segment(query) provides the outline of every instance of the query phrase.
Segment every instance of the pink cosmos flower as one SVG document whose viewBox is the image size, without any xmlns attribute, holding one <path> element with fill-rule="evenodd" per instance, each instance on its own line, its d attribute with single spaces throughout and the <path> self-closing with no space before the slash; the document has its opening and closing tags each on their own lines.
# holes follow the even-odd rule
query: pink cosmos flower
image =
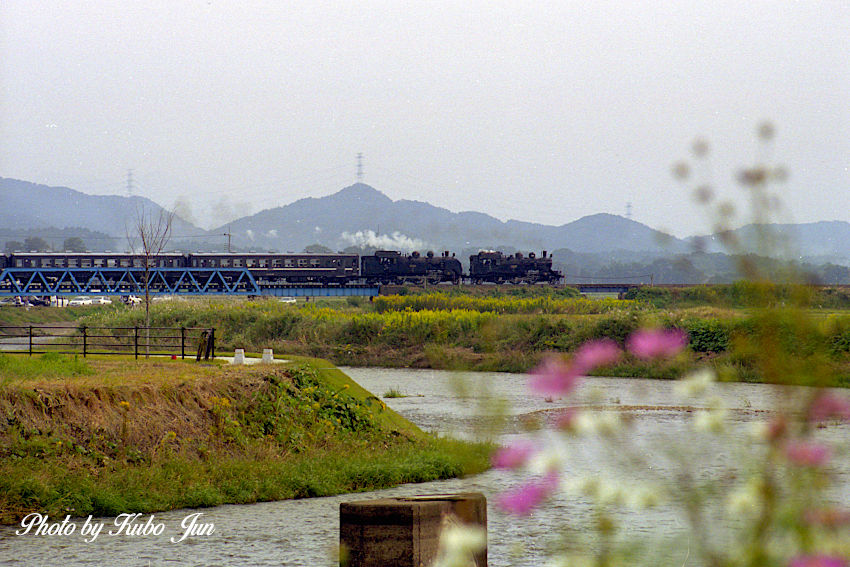
<svg viewBox="0 0 850 567">
<path fill-rule="evenodd" d="M 809 409 L 809 420 L 813 422 L 820 423 L 827 421 L 831 419 L 850 420 L 850 401 L 843 397 L 828 392 L 824 392 L 816 398 Z"/>
<path fill-rule="evenodd" d="M 800 466 L 818 467 L 827 463 L 830 457 L 830 451 L 828 447 L 820 444 L 799 441 L 795 442 L 789 442 L 785 447 L 785 454 L 790 463 Z"/>
<path fill-rule="evenodd" d="M 643 359 L 664 358 L 669 358 L 674 356 L 684 349 L 688 342 L 687 333 L 677 329 L 643 329 L 637 331 L 630 336 L 627 342 L 627 349 L 636 356 Z"/>
<path fill-rule="evenodd" d="M 585 374 L 597 367 L 609 365 L 617 361 L 621 355 L 621 351 L 616 342 L 610 339 L 602 339 L 584 343 L 577 351 L 573 359 L 573 366 L 578 374 Z"/>
<path fill-rule="evenodd" d="M 780 439 L 786 435 L 788 427 L 785 417 L 780 415 L 774 418 L 768 423 L 767 430 L 767 438 L 769 441 L 774 442 Z"/>
<path fill-rule="evenodd" d="M 515 489 L 503 493 L 497 497 L 497 504 L 503 509 L 510 513 L 518 515 L 528 515 L 549 496 L 554 492 L 558 484 L 558 478 L 556 474 L 552 473 L 541 479 L 533 480 Z"/>
<path fill-rule="evenodd" d="M 811 525 L 815 525 L 827 527 L 835 527 L 850 524 L 850 510 L 838 508 L 819 508 L 809 510 L 804 513 L 804 518 L 805 522 Z"/>
<path fill-rule="evenodd" d="M 561 357 L 551 357 L 540 366 L 531 372 L 531 377 L 529 381 L 529 386 L 532 391 L 540 395 L 557 397 L 565 395 L 572 391 L 578 384 L 580 380 L 580 373 L 573 367 L 565 363 Z"/>
<path fill-rule="evenodd" d="M 807 555 L 793 558 L 789 563 L 789 567 L 848 567 L 847 561 L 841 557 L 828 555 Z"/>
<path fill-rule="evenodd" d="M 495 468 L 502 468 L 515 469 L 524 465 L 537 450 L 537 446 L 533 442 L 526 440 L 519 440 L 508 446 L 499 448 L 493 455 L 491 461 Z"/>
</svg>

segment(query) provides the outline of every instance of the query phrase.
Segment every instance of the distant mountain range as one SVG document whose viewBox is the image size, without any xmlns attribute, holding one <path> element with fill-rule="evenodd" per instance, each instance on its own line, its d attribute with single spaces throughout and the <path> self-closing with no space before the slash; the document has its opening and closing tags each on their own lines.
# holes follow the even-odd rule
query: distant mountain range
<svg viewBox="0 0 850 567">
<path fill-rule="evenodd" d="M 701 249 L 710 252 L 722 251 L 719 235 L 679 239 L 634 221 L 612 214 L 595 214 L 558 226 L 512 220 L 503 221 L 479 212 L 453 212 L 424 202 L 405 200 L 394 201 L 371 186 L 357 183 L 326 197 L 301 199 L 285 206 L 265 210 L 208 231 L 175 217 L 173 232 L 175 248 L 186 250 L 199 249 L 201 241 L 223 250 L 226 241 L 220 235 L 230 231 L 234 248 L 245 250 L 301 251 L 308 245 L 319 244 L 336 251 L 351 247 L 465 252 L 469 250 L 486 249 L 569 251 L 581 255 L 593 254 L 613 260 L 673 256 Z M 92 196 L 64 187 L 51 187 L 0 177 L 0 242 L 11 232 L 37 229 L 77 227 L 124 238 L 126 228 L 140 206 L 156 212 L 160 206 L 144 197 Z M 793 245 L 793 256 L 812 262 L 829 262 L 850 265 L 850 223 L 833 221 L 790 225 L 769 225 L 771 231 Z M 730 232 L 741 241 L 753 242 L 757 231 L 752 225 Z"/>
<path fill-rule="evenodd" d="M 615 215 L 601 214 L 586 217 L 562 226 L 554 226 L 511 220 L 505 222 L 485 214 L 476 212 L 453 212 L 424 202 L 404 200 L 394 201 L 370 186 L 358 183 L 327 197 L 302 199 L 285 206 L 266 210 L 217 228 L 214 232 L 231 231 L 235 243 L 241 246 L 297 251 L 315 242 L 336 250 L 351 246 L 361 246 L 410 250 L 416 249 L 451 250 L 506 247 L 530 250 L 576 248 L 586 252 L 600 252 L 614 249 L 660 251 L 669 246 L 681 251 L 687 247 L 686 243 L 636 222 Z"/>
<path fill-rule="evenodd" d="M 89 195 L 66 187 L 51 187 L 14 179 L 0 178 L 0 228 L 25 230 L 29 229 L 53 227 L 57 228 L 78 227 L 101 232 L 121 238 L 126 236 L 126 227 L 131 226 L 138 208 L 158 214 L 162 207 L 149 199 L 138 196 L 129 197 L 112 195 L 106 196 Z M 173 223 L 174 234 L 203 235 L 205 231 L 175 216 Z"/>
</svg>

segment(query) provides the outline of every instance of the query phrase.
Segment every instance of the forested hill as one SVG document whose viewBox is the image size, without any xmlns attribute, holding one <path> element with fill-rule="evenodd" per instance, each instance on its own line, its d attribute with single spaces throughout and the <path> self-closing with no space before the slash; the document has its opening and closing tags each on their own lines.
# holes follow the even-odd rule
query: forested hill
<svg viewBox="0 0 850 567">
<path fill-rule="evenodd" d="M 684 242 L 639 223 L 611 214 L 597 214 L 558 226 L 554 226 L 514 220 L 503 221 L 479 212 L 453 212 L 424 202 L 405 200 L 394 201 L 370 186 L 358 183 L 327 197 L 302 199 L 288 205 L 267 210 L 229 223 L 235 242 L 241 246 L 297 251 L 310 244 L 321 244 L 333 250 L 354 246 L 408 250 L 423 249 L 460 251 L 469 248 L 487 248 L 510 247 L 526 250 L 565 248 L 585 252 L 600 252 L 614 250 L 683 252 L 687 247 Z M 222 227 L 212 232 L 226 230 Z"/>
<path fill-rule="evenodd" d="M 14 179 L 0 178 L 0 228 L 15 230 L 44 229 L 51 227 L 59 229 L 78 227 L 125 239 L 128 225 L 131 228 L 138 208 L 157 214 L 163 207 L 148 199 L 140 196 L 90 195 L 65 187 L 52 187 Z M 181 235 L 198 235 L 207 232 L 175 216 L 173 223 L 173 233 Z"/>
</svg>

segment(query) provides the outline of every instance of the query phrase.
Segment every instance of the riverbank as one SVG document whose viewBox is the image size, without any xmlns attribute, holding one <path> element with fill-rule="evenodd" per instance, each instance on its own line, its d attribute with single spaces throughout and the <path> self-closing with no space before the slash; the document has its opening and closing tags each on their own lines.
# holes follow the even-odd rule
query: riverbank
<svg viewBox="0 0 850 567">
<path fill-rule="evenodd" d="M 27 512 L 37 511 L 56 516 L 114 515 L 126 512 L 150 512 L 179 508 L 321 496 L 466 475 L 487 469 L 489 446 L 432 438 L 325 361 L 301 359 L 283 365 L 242 367 L 166 360 L 135 361 L 113 357 L 82 360 L 52 354 L 30 359 L 0 356 L 0 523 L 15 523 Z"/>
<path fill-rule="evenodd" d="M 816 373 L 818 386 L 850 386 L 850 311 L 823 308 L 809 300 L 787 299 L 784 289 L 743 300 L 744 291 L 732 285 L 727 294 L 738 302 L 712 300 L 713 304 L 695 304 L 701 296 L 684 294 L 679 303 L 657 307 L 648 300 L 591 299 L 544 294 L 527 296 L 486 296 L 440 293 L 378 297 L 372 303 L 360 298 L 314 301 L 292 305 L 265 299 L 250 301 L 235 299 L 201 299 L 173 301 L 152 306 L 152 326 L 215 326 L 219 351 L 241 348 L 256 352 L 264 348 L 327 359 L 338 365 L 475 371 L 528 372 L 553 353 L 570 354 L 587 341 L 607 339 L 624 346 L 629 336 L 641 327 L 679 328 L 688 338 L 688 350 L 674 361 L 648 362 L 627 354 L 616 366 L 602 370 L 608 376 L 674 379 L 696 366 L 712 365 L 724 381 L 793 383 L 812 386 L 808 368 L 792 375 L 776 364 L 772 352 L 784 351 L 793 367 L 802 361 L 821 369 Z M 126 309 L 92 315 L 80 322 L 95 326 L 127 327 L 141 324 L 141 311 Z M 655 300 L 675 301 L 666 294 Z"/>
</svg>

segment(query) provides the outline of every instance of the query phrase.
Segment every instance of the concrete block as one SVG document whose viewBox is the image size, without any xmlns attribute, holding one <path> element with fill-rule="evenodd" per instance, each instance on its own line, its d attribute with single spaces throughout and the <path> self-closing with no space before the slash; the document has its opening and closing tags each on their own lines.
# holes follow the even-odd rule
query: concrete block
<svg viewBox="0 0 850 567">
<path fill-rule="evenodd" d="M 340 542 L 348 559 L 346 567 L 429 567 L 437 557 L 441 529 L 447 519 L 486 528 L 486 499 L 482 493 L 460 493 L 416 496 L 405 498 L 392 498 L 340 503 Z M 475 557 L 477 567 L 487 567 L 487 553 L 485 549 Z"/>
<path fill-rule="evenodd" d="M 268 363 L 270 364 L 274 362 L 273 349 L 269 348 L 264 348 L 266 349 L 263 349 L 262 359 L 262 363 Z"/>
<path fill-rule="evenodd" d="M 235 365 L 241 365 L 245 364 L 244 349 L 235 349 L 235 353 L 233 363 Z"/>
</svg>

